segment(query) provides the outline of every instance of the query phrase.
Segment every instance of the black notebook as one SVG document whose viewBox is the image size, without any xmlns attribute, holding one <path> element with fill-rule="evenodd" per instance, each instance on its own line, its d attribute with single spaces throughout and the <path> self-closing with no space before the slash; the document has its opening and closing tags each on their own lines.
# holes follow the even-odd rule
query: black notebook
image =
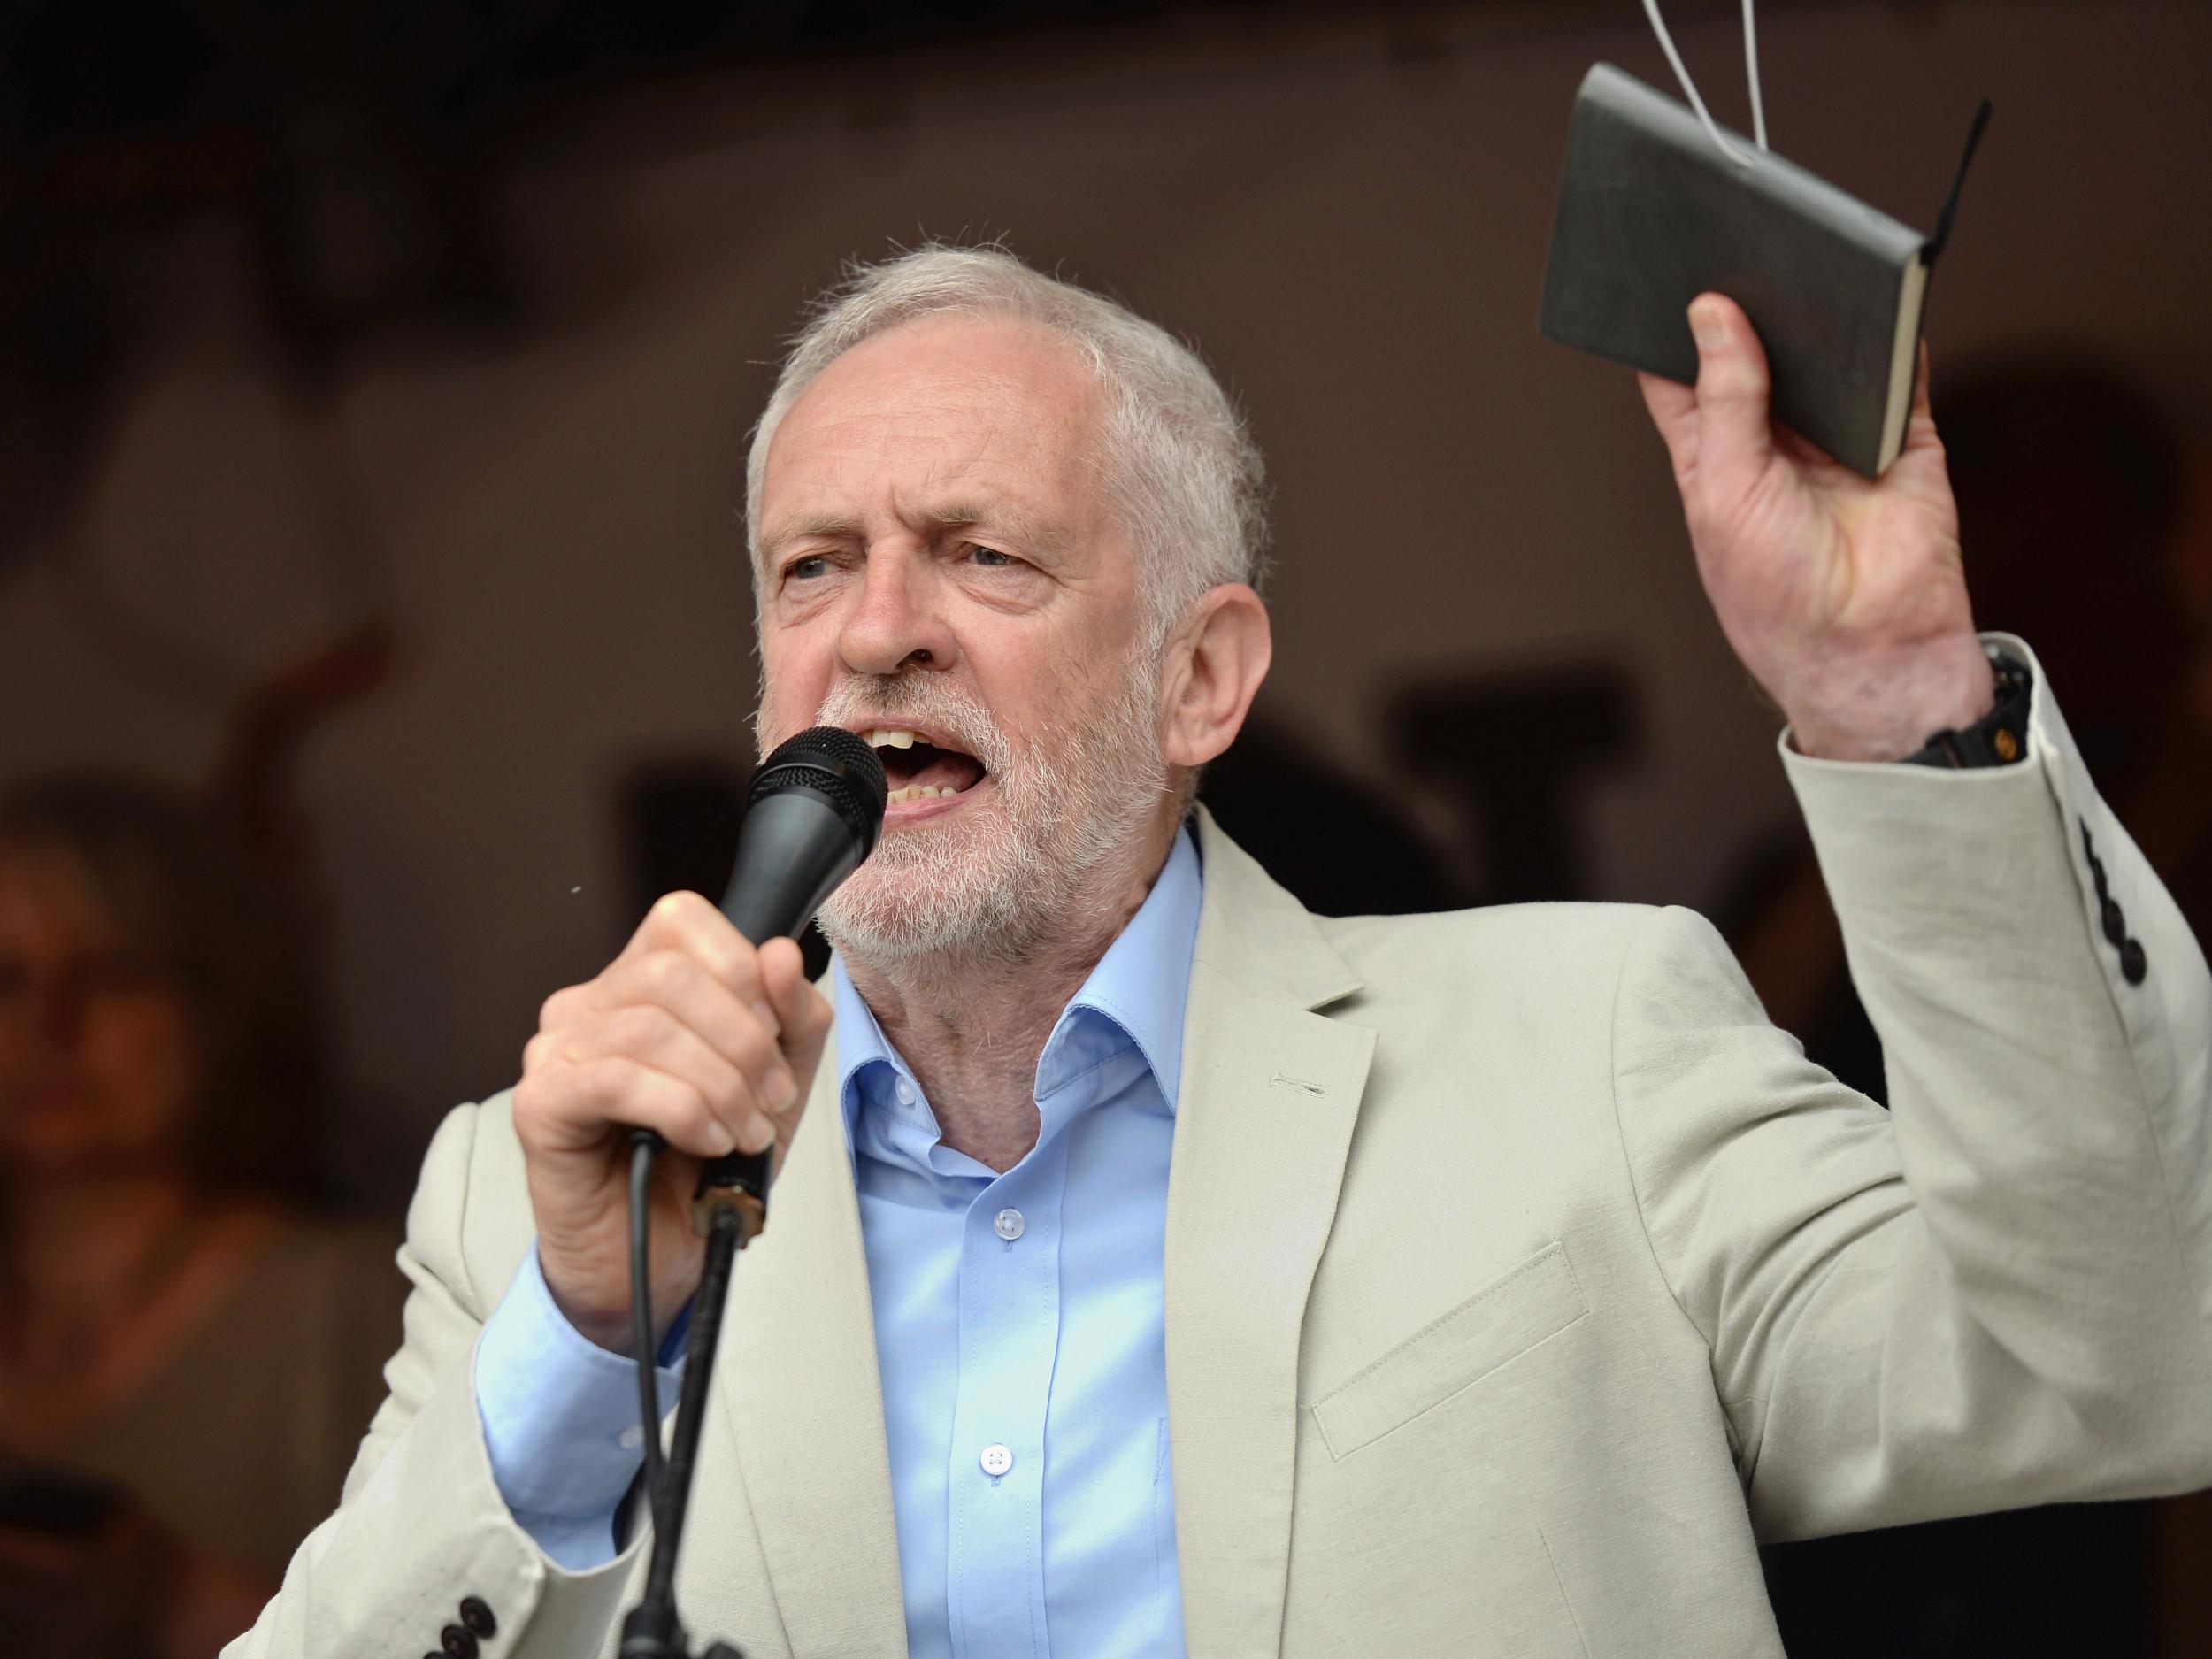
<svg viewBox="0 0 2212 1659">
<path fill-rule="evenodd" d="M 1863 476 L 1878 477 L 1902 447 L 1929 271 L 1937 247 L 1927 237 L 1747 140 L 1722 129 L 1750 166 L 1728 157 L 1690 108 L 1611 65 L 1600 63 L 1586 77 L 1575 104 L 1545 280 L 1539 327 L 1548 339 L 1685 383 L 1695 382 L 1698 359 L 1686 311 L 1698 293 L 1716 289 L 1740 303 L 1758 332 L 1770 360 L 1775 416 Z"/>
</svg>

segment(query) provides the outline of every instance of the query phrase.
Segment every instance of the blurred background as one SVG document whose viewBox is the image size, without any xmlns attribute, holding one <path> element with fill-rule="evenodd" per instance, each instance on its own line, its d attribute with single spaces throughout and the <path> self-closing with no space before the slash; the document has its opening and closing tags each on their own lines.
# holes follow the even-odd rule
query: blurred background
<svg viewBox="0 0 2212 1659">
<path fill-rule="evenodd" d="M 1772 747 L 1777 725 L 1724 646 L 1698 586 L 1671 479 L 1630 375 L 1541 342 L 1533 320 L 1571 98 L 1594 59 L 1672 85 L 1635 0 L 1205 5 L 1113 0 L 796 0 L 616 7 L 578 0 L 185 0 L 109 6 L 15 1 L 0 16 L 0 1620 L 113 1654 L 211 1652 L 330 1503 L 398 1331 L 389 1253 L 417 1158 L 442 1111 L 506 1086 L 545 995 L 597 969 L 658 891 L 719 883 L 747 767 L 755 672 L 740 518 L 743 442 L 802 303 L 847 259 L 931 238 L 991 238 L 1190 337 L 1246 403 L 1275 478 L 1277 663 L 1250 735 L 1208 785 L 1220 816 L 1317 909 L 1341 913 L 1545 896 L 1691 903 L 1724 924 L 1776 1018 L 1852 1082 L 1879 1094 L 1881 1071 Z M 1997 105 L 1929 310 L 1938 419 L 1952 449 L 1979 618 L 2034 643 L 2103 787 L 2200 926 L 2212 914 L 2212 10 L 2197 0 L 1766 0 L 1759 35 L 1774 148 L 1910 224 L 1932 225 L 1978 96 Z M 2212 1513 L 2186 1502 L 2067 1509 L 1771 1551 L 1769 1575 L 1791 1653 L 2176 1655 L 2212 1652 Z M 1736 0 L 1674 0 L 1664 10 L 1716 114 L 1747 125 Z M 204 1427 L 219 1396 L 250 1455 Z"/>
</svg>

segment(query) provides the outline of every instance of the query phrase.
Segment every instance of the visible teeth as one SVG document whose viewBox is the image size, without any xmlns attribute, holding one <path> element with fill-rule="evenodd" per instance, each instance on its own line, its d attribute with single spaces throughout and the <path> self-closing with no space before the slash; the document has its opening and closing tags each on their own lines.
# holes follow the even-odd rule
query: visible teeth
<svg viewBox="0 0 2212 1659">
<path fill-rule="evenodd" d="M 866 734 L 866 741 L 872 748 L 887 748 L 910 749 L 918 740 L 912 731 L 894 729 L 873 729 Z"/>
<path fill-rule="evenodd" d="M 907 786 L 888 793 L 887 804 L 896 804 L 915 800 L 938 798 L 949 798 L 959 792 L 949 787 L 935 787 L 923 784 Z"/>
</svg>

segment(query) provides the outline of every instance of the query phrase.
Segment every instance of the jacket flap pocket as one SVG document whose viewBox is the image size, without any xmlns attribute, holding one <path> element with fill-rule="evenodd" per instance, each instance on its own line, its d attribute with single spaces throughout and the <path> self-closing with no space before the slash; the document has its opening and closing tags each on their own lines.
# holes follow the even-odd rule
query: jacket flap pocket
<svg viewBox="0 0 2212 1659">
<path fill-rule="evenodd" d="M 1314 1402 L 1310 1406 L 1333 1460 L 1344 1457 L 1463 1389 L 1582 1316 L 1586 1308 L 1563 1244 L 1555 1241 L 1421 1330 L 1345 1382 Z"/>
</svg>

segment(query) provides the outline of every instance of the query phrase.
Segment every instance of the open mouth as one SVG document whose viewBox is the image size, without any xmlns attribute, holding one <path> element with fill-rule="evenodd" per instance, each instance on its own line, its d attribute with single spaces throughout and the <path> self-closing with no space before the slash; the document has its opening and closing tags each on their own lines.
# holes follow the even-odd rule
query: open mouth
<svg viewBox="0 0 2212 1659">
<path fill-rule="evenodd" d="M 975 787 L 987 773 L 982 763 L 969 754 L 933 741 L 913 730 L 879 726 L 858 733 L 875 750 L 885 767 L 890 806 L 956 797 Z"/>
</svg>

